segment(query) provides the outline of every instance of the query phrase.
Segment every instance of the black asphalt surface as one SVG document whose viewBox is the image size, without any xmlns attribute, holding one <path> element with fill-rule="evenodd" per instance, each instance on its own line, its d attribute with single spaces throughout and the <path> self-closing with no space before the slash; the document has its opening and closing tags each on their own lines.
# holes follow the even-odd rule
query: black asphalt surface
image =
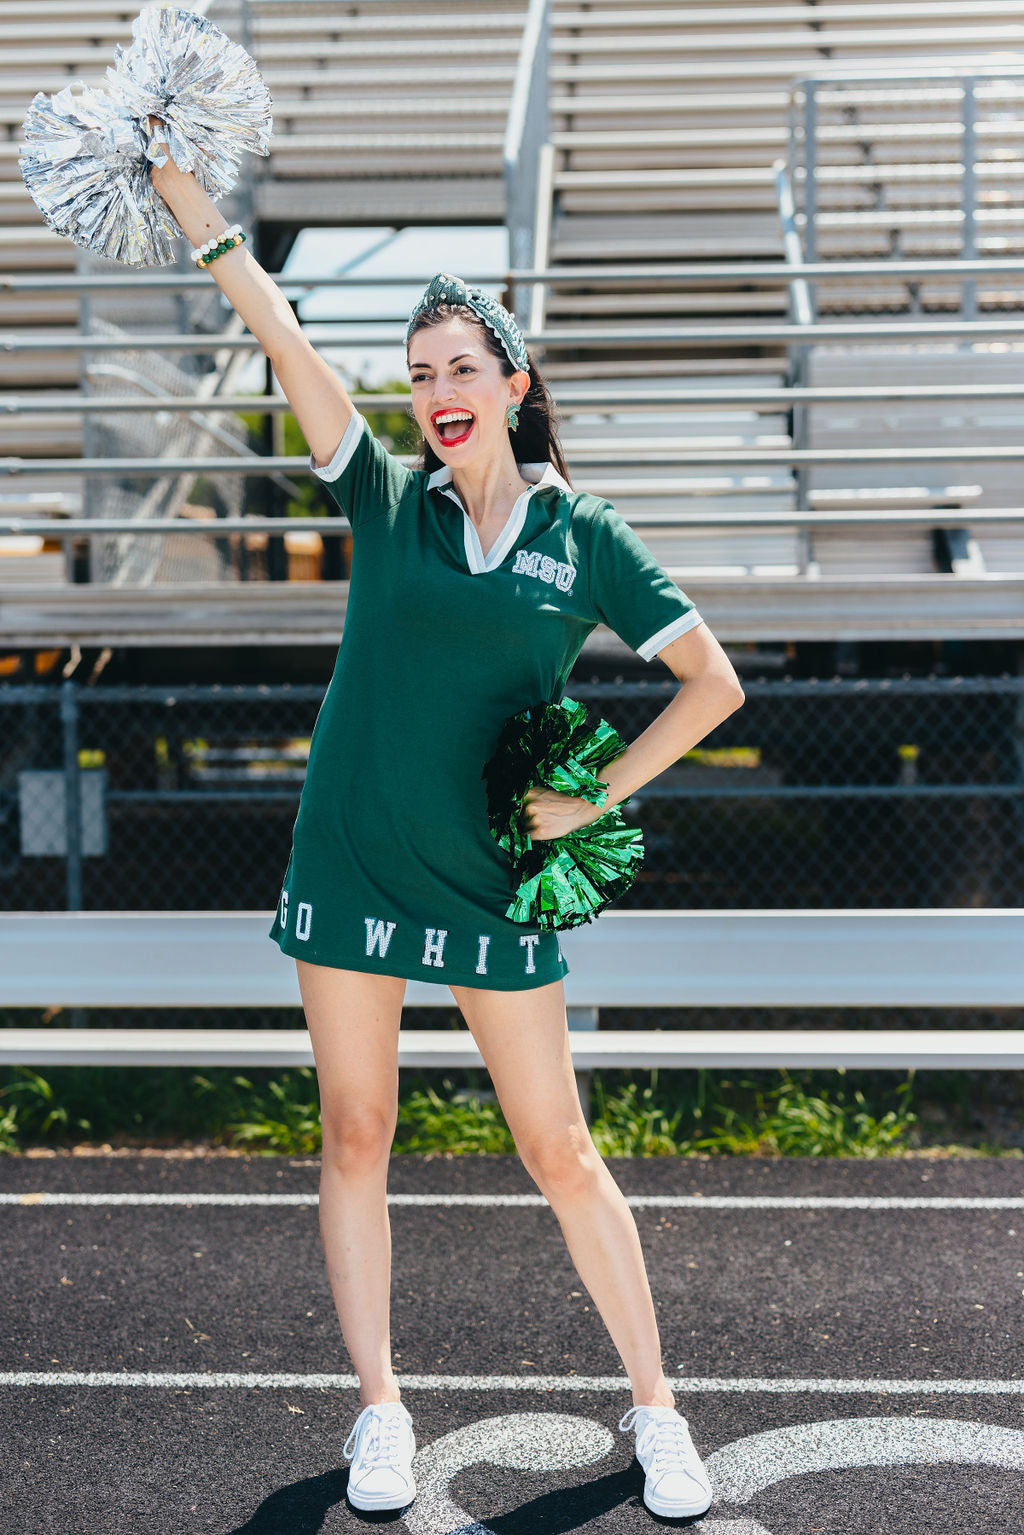
<svg viewBox="0 0 1024 1535">
<path fill-rule="evenodd" d="M 553 1211 L 545 1204 L 392 1204 L 392 1335 L 394 1364 L 416 1429 L 418 1497 L 403 1514 L 361 1514 L 348 1506 L 342 1446 L 360 1408 L 355 1384 L 248 1384 L 237 1376 L 351 1374 L 326 1275 L 317 1221 L 318 1161 L 278 1157 L 0 1157 L 3 1322 L 0 1373 L 0 1530 L 5 1535 L 316 1535 L 383 1523 L 420 1535 L 519 1535 L 577 1531 L 628 1535 L 660 1525 L 700 1529 L 703 1535 L 1013 1535 L 1024 1530 L 1024 1160 L 608 1159 L 626 1195 L 1019 1200 L 1017 1207 L 819 1208 L 635 1207 L 657 1311 L 666 1372 L 713 1480 L 717 1501 L 700 1521 L 660 1520 L 642 1504 L 643 1474 L 617 1421 L 632 1401 L 619 1357 L 571 1261 Z M 390 1195 L 538 1195 L 516 1157 L 399 1157 L 390 1163 Z M 57 1194 L 264 1194 L 300 1196 L 293 1204 L 44 1204 L 34 1196 Z M 62 1380 L 68 1372 L 145 1372 L 141 1385 Z M 25 1382 L 49 1371 L 53 1384 Z"/>
</svg>

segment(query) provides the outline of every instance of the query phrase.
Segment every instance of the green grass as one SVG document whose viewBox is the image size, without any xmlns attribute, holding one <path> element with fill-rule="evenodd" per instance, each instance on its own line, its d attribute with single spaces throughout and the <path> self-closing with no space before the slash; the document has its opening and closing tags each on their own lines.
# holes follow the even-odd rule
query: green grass
<svg viewBox="0 0 1024 1535">
<path fill-rule="evenodd" d="M 694 1155 L 880 1157 L 932 1148 L 948 1152 L 1024 1155 L 1020 1148 L 978 1137 L 972 1102 L 955 1073 L 921 1104 L 914 1072 L 897 1081 L 894 1074 L 856 1073 L 862 1084 L 851 1088 L 845 1071 L 755 1071 L 741 1078 L 713 1069 L 659 1074 L 651 1072 L 610 1071 L 592 1073 L 591 1132 L 599 1152 L 605 1157 Z M 173 1068 L 60 1066 L 46 1075 L 21 1065 L 0 1070 L 0 1152 L 14 1153 L 36 1147 L 171 1146 L 203 1144 L 265 1154 L 317 1154 L 321 1146 L 318 1083 L 312 1067 L 239 1073 L 227 1067 L 202 1073 Z M 403 1072 L 393 1152 L 516 1153 L 515 1143 L 484 1071 L 469 1069 L 448 1074 Z"/>
<path fill-rule="evenodd" d="M 411 408 L 411 388 L 408 378 L 398 378 L 368 387 L 358 375 L 349 387 L 351 393 L 406 394 L 410 399 L 409 407 L 383 411 L 363 411 L 375 437 L 386 439 L 392 451 L 399 455 L 417 453 L 422 439 L 418 426 L 408 412 Z M 336 514 L 337 507 L 324 486 L 311 476 L 297 478 L 296 495 L 287 501 L 280 515 L 297 517 Z M 304 457 L 308 454 L 308 445 L 293 413 L 283 411 L 279 417 L 284 455 Z M 260 450 L 266 423 L 266 413 L 258 411 L 259 396 L 253 396 L 254 409 L 250 412 L 239 412 L 240 418 L 249 430 L 250 446 Z M 204 489 L 210 494 L 210 481 L 197 481 L 192 493 L 196 500 Z"/>
<path fill-rule="evenodd" d="M 913 1084 L 909 1077 L 895 1088 L 896 1106 L 873 1114 L 862 1089 L 853 1090 L 851 1101 L 842 1090 L 835 1091 L 826 1086 L 813 1093 L 784 1073 L 784 1081 L 765 1092 L 754 1087 L 754 1112 L 744 1112 L 731 1103 L 716 1104 L 707 1137 L 696 1142 L 695 1149 L 725 1151 L 734 1154 L 770 1154 L 796 1156 L 855 1156 L 874 1157 L 905 1150 L 918 1115 L 908 1106 Z"/>
</svg>

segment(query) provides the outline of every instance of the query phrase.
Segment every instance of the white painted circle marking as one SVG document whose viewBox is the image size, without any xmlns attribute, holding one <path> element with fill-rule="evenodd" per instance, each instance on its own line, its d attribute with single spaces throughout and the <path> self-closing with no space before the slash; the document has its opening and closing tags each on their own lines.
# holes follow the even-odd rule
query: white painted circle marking
<svg viewBox="0 0 1024 1535">
<path fill-rule="evenodd" d="M 531 1471 L 559 1470 L 589 1465 L 607 1456 L 614 1447 L 614 1436 L 605 1426 L 585 1417 L 556 1413 L 517 1413 L 487 1418 L 450 1432 L 416 1453 L 413 1464 L 418 1494 L 403 1518 L 412 1535 L 493 1535 L 492 1531 L 469 1516 L 449 1495 L 450 1483 L 461 1470 L 481 1462 L 516 1470 Z"/>
</svg>

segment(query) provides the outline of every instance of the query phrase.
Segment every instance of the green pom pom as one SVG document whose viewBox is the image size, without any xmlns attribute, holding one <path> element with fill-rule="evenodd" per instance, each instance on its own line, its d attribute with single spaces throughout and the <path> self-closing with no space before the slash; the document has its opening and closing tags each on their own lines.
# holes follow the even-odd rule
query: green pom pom
<svg viewBox="0 0 1024 1535">
<path fill-rule="evenodd" d="M 492 835 L 510 857 L 515 893 L 506 914 L 510 919 L 554 931 L 588 923 L 634 883 L 645 853 L 641 831 L 625 825 L 620 810 L 629 797 L 593 822 L 562 837 L 534 843 L 519 821 L 525 796 L 531 785 L 541 783 L 554 790 L 586 799 L 601 807 L 607 799 L 608 785 L 598 777 L 601 768 L 624 752 L 625 744 L 615 729 L 602 719 L 592 726 L 584 705 L 565 697 L 559 704 L 541 703 L 507 718 L 481 775 L 487 781 L 488 821 Z"/>
</svg>

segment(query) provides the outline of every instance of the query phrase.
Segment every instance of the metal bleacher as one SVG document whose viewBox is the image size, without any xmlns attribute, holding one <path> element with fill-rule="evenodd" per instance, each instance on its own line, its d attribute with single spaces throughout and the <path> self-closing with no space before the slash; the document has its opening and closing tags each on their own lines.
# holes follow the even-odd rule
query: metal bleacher
<svg viewBox="0 0 1024 1535">
<path fill-rule="evenodd" d="M 0 293 L 0 328 L 7 333 L 0 387 L 0 518 L 119 517 L 148 522 L 194 513 L 185 503 L 189 481 L 168 473 L 144 496 L 125 493 L 117 476 L 70 472 L 81 459 L 159 455 L 169 457 L 252 456 L 238 417 L 217 409 L 217 434 L 205 430 L 218 393 L 230 393 L 230 364 L 244 364 L 253 348 L 222 352 L 211 379 L 208 359 L 145 346 L 104 353 L 84 347 L 85 336 L 205 334 L 233 329 L 217 296 L 193 283 L 176 291 L 79 250 L 47 229 L 21 181 L 17 159 L 24 115 L 35 90 L 55 91 L 79 77 L 99 84 L 117 43 L 127 43 L 139 3 L 38 1 L 31 8 L 0 0 Z M 446 124 L 425 132 L 424 122 L 437 116 L 437 95 L 417 61 L 445 60 L 455 11 L 434 13 L 395 0 L 349 8 L 342 20 L 321 0 L 201 0 L 194 5 L 253 51 L 273 96 L 275 120 L 272 164 L 247 167 L 247 183 L 224 210 L 256 226 L 265 265 L 280 263 L 299 229 L 315 224 L 400 222 L 414 220 L 502 222 L 504 207 L 502 147 L 525 10 L 524 0 L 485 0 L 459 19 L 461 67 L 446 83 Z M 109 538 L 96 534 L 77 557 L 89 567 L 89 585 L 132 588 L 230 579 L 206 537 Z M 72 582 L 72 554 L 44 532 L 0 535 L 0 584 L 17 603 L 33 603 L 33 589 Z M 154 402 L 177 395 L 198 404 L 200 417 L 135 415 L 133 431 L 117 405 L 137 409 L 141 396 Z M 0 642 L 30 645 L 46 620 L 17 613 L 10 628 L 0 624 Z M 242 480 L 221 475 L 222 513 L 239 513 Z M 110 399 L 109 411 L 85 413 L 77 405 Z M 90 609 L 98 593 L 72 591 Z M 187 252 L 176 271 L 192 277 Z"/>
<path fill-rule="evenodd" d="M 997 322 L 1022 315 L 1020 280 L 997 271 L 967 290 L 955 274 L 899 273 L 898 260 L 1020 256 L 1024 250 L 1024 209 L 1018 163 L 1024 29 L 1011 6 L 972 6 L 969 28 L 959 5 L 878 4 L 655 6 L 622 8 L 599 0 L 590 7 L 551 13 L 551 149 L 540 157 L 538 206 L 550 200 L 533 261 L 558 275 L 538 293 L 530 320 L 543 335 L 546 376 L 597 392 L 615 380 L 616 412 L 572 427 L 634 457 L 628 471 L 609 461 L 601 483 L 673 574 L 736 639 L 819 637 L 877 638 L 1004 633 L 1020 620 L 1024 525 L 1007 514 L 1020 507 L 1020 353 Z M 799 317 L 799 283 L 778 281 L 778 265 L 807 255 L 832 267 L 805 319 L 852 327 L 801 347 L 779 329 Z M 981 74 L 972 97 L 971 230 L 964 228 L 963 72 Z M 979 332 L 901 342 L 904 323 L 979 316 Z M 679 404 L 645 418 L 626 402 L 659 389 Z M 857 277 L 853 261 L 885 263 L 880 274 Z M 799 200 L 787 242 L 784 193 Z M 809 144 L 813 152 L 815 204 L 806 200 Z M 889 582 L 877 612 L 866 582 Z M 953 575 L 952 603 L 934 577 Z M 996 573 L 1012 584 L 978 586 Z M 751 624 L 733 629 L 742 607 Z"/>
<path fill-rule="evenodd" d="M 513 257 L 508 286 L 562 414 L 563 441 L 576 483 L 607 493 L 726 640 L 830 638 L 838 621 L 846 638 L 996 637 L 1019 624 L 1024 556 L 1019 419 L 1024 230 L 1018 105 L 1024 97 L 1024 25 L 1003 0 L 972 6 L 969 26 L 955 3 L 611 4 L 494 3 L 426 14 L 410 0 L 362 0 L 340 13 L 326 0 L 212 0 L 207 13 L 252 48 L 274 97 L 275 131 L 270 160 L 251 163 L 244 195 L 267 269 L 276 270 L 303 226 L 509 221 Z M 155 644 L 177 599 L 199 598 L 197 639 L 245 644 L 279 595 L 227 568 L 201 524 L 254 510 L 254 478 L 226 372 L 255 346 L 189 272 L 141 275 L 85 257 L 45 228 L 19 179 L 16 157 L 22 117 L 33 90 L 100 76 L 136 5 L 40 0 L 31 11 L 0 0 L 0 105 L 9 136 L 0 153 L 0 293 L 5 331 L 0 403 L 0 550 L 0 644 L 116 642 L 135 590 L 150 592 Z M 122 500 L 109 460 L 156 477 L 162 462 L 207 458 L 224 504 L 197 509 L 186 504 L 190 479 L 168 468 L 149 497 Z M 274 626 L 337 636 L 338 584 L 296 580 Z M 115 386 L 121 354 L 85 344 L 115 324 L 147 341 L 133 350 L 131 390 Z M 91 532 L 70 557 L 75 516 L 150 522 L 149 536 Z M 192 409 L 137 416 L 133 434 L 115 408 L 145 394 Z M 800 256 L 825 264 L 799 332 Z M 441 114 L 436 81 L 457 25 L 459 70 L 446 70 Z M 266 471 L 301 475 L 305 460 L 275 457 Z M 815 204 L 805 208 L 808 145 L 813 146 Z M 49 594 L 64 587 L 58 631 Z M 967 123 L 963 80 L 975 74 Z M 970 281 L 965 256 L 986 264 Z M 405 404 L 397 395 L 358 404 Z M 305 538 L 329 531 L 311 520 Z"/>
</svg>

